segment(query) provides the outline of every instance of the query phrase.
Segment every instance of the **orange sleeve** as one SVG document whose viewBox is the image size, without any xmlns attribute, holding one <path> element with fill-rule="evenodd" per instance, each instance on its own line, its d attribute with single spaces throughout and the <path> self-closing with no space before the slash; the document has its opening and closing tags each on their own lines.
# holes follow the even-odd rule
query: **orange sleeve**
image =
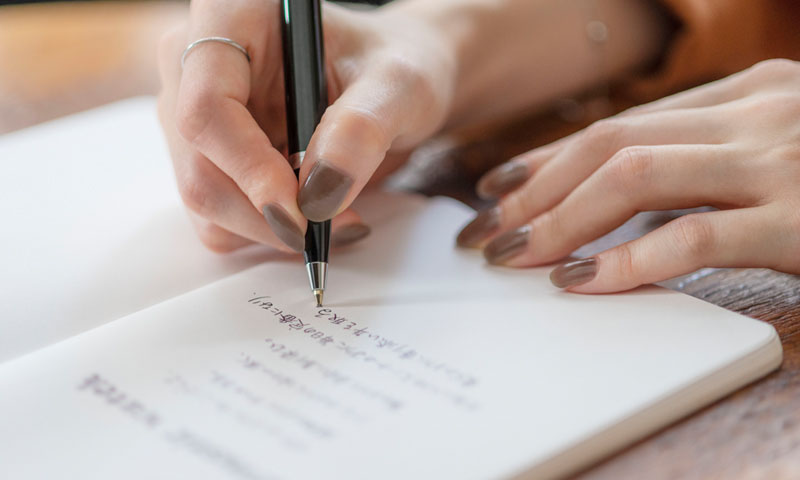
<svg viewBox="0 0 800 480">
<path fill-rule="evenodd" d="M 678 27 L 662 60 L 656 69 L 625 84 L 626 93 L 640 101 L 651 99 L 726 76 L 744 69 L 761 60 L 772 58 L 785 58 L 800 59 L 800 0 L 661 0 L 662 5 L 677 19 Z"/>
</svg>

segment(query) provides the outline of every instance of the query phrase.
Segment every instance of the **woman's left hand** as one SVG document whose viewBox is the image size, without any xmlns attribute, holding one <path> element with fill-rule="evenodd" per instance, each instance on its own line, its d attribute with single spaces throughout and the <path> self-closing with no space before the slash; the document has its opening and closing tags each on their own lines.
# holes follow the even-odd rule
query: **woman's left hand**
<svg viewBox="0 0 800 480">
<path fill-rule="evenodd" d="M 800 70 L 800 63 L 772 59 L 726 79 L 639 107 L 603 121 L 554 144 L 528 152 L 488 173 L 477 186 L 483 197 L 502 196 L 497 206 L 480 213 L 458 236 L 458 245 L 483 248 L 486 259 L 493 264 L 523 267 L 552 263 L 617 227 L 640 211 L 678 209 L 710 205 L 720 210 L 685 215 L 640 238 L 595 255 L 561 265 L 550 274 L 554 285 L 584 294 L 620 291 L 678 276 L 705 267 L 766 267 L 789 273 L 800 273 Z"/>
</svg>

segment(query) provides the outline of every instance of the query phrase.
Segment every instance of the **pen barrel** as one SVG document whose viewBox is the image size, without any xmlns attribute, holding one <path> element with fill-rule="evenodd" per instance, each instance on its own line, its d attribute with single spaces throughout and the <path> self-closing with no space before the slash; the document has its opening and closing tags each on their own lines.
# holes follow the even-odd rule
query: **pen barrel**
<svg viewBox="0 0 800 480">
<path fill-rule="evenodd" d="M 328 257 L 331 221 L 316 222 L 308 221 L 307 230 L 305 240 L 304 258 L 306 264 L 317 262 L 328 263 Z"/>
<path fill-rule="evenodd" d="M 304 257 L 306 264 L 314 262 L 328 262 L 328 258 L 331 224 L 330 220 L 319 222 L 308 221 L 305 239 Z M 293 170 L 296 176 L 299 176 L 299 167 Z"/>
<path fill-rule="evenodd" d="M 308 144 L 328 104 L 320 3 L 319 0 L 282 0 L 281 5 L 282 30 L 288 151 L 290 160 L 297 176 Z M 309 221 L 306 233 L 304 255 L 306 264 L 321 262 L 327 263 L 330 237 L 330 221 L 318 222 Z"/>
<path fill-rule="evenodd" d="M 312 136 L 328 104 L 320 3 L 319 0 L 282 0 L 282 30 L 287 123 L 288 127 L 288 152 L 290 156 L 305 151 Z"/>
</svg>

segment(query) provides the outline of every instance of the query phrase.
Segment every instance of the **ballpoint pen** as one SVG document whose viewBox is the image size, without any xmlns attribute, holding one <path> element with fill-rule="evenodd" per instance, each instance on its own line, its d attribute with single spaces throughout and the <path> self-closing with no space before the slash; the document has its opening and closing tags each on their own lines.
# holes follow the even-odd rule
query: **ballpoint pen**
<svg viewBox="0 0 800 480">
<path fill-rule="evenodd" d="M 282 0 L 281 5 L 283 56 L 286 102 L 288 145 L 289 161 L 297 176 L 309 142 L 328 104 L 320 4 L 319 0 Z M 330 235 L 330 220 L 320 222 L 309 221 L 305 239 L 304 256 L 311 286 L 317 306 L 322 306 L 324 292 L 326 284 Z"/>
</svg>

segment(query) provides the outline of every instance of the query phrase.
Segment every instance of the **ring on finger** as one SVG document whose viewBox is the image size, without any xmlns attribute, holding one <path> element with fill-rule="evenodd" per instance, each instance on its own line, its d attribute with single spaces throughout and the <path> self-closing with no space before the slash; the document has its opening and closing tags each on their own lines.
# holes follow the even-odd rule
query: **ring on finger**
<svg viewBox="0 0 800 480">
<path fill-rule="evenodd" d="M 235 48 L 245 55 L 246 59 L 250 64 L 251 58 L 246 48 L 233 40 L 225 37 L 215 36 L 210 37 L 206 37 L 196 40 L 188 45 L 184 50 L 181 56 L 181 67 L 183 68 L 187 55 L 197 46 L 204 43 L 211 42 L 223 43 L 224 44 Z"/>
</svg>

